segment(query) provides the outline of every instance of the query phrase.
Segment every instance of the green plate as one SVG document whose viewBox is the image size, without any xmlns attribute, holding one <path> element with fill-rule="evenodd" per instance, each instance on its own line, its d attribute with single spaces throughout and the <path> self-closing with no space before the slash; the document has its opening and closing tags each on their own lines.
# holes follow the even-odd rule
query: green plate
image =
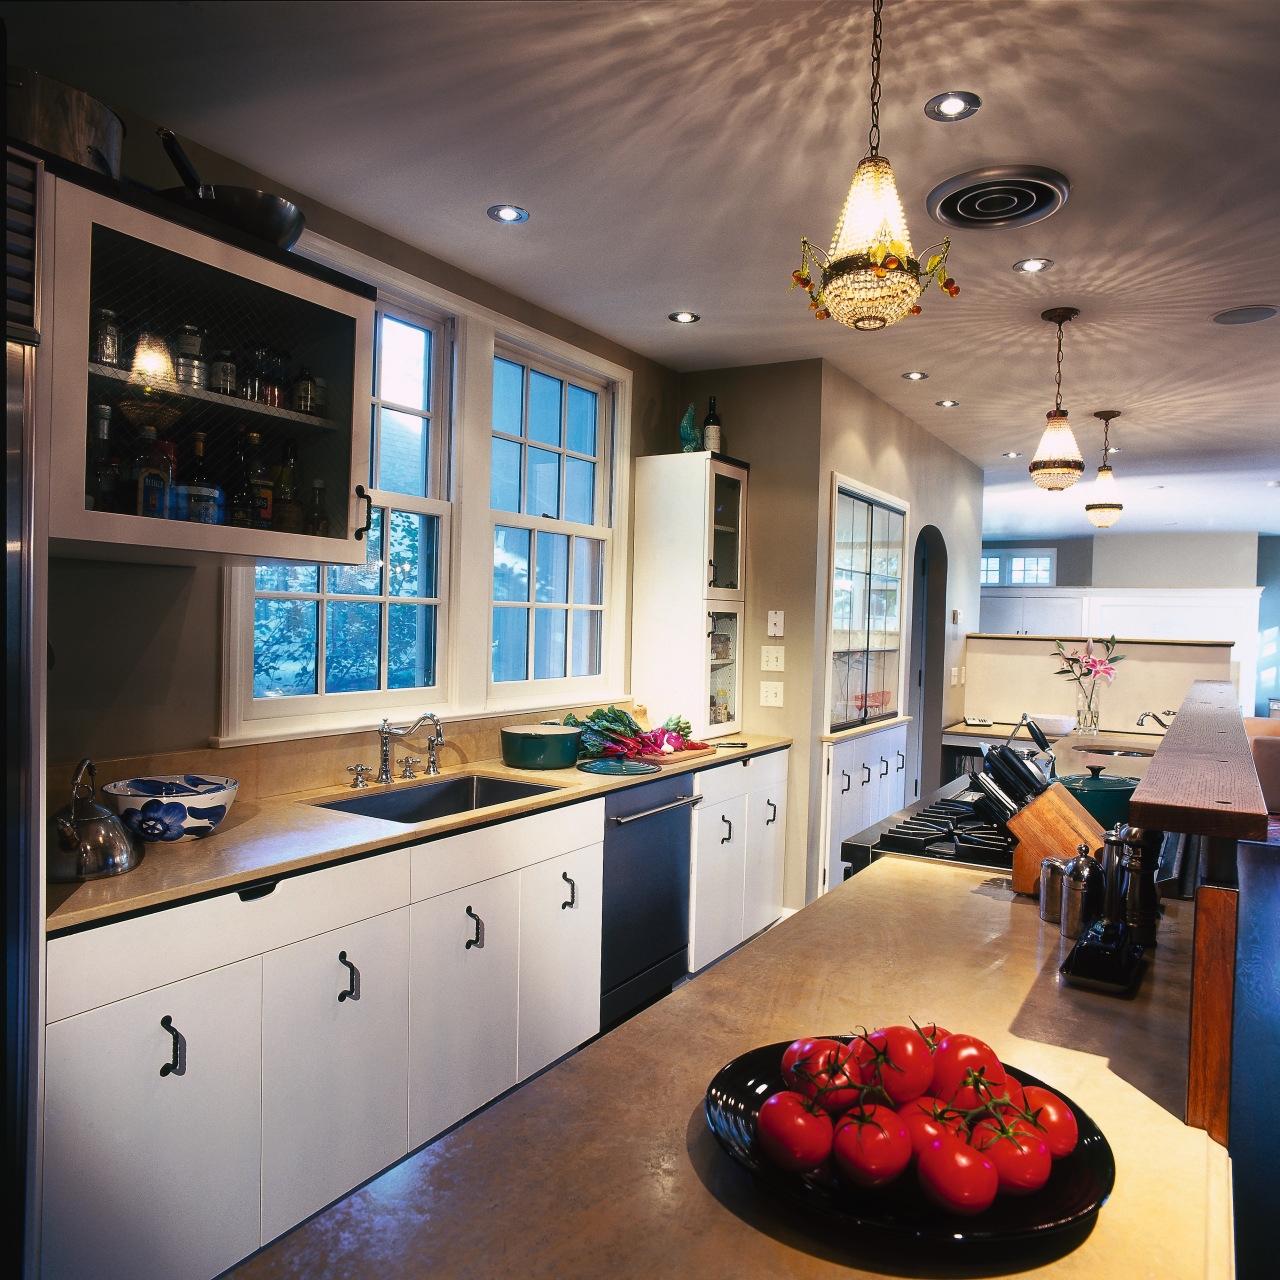
<svg viewBox="0 0 1280 1280">
<path fill-rule="evenodd" d="M 644 761 L 622 757 L 606 757 L 580 762 L 577 766 L 578 770 L 594 774 L 618 776 L 649 774 L 662 772 L 659 765 Z"/>
</svg>

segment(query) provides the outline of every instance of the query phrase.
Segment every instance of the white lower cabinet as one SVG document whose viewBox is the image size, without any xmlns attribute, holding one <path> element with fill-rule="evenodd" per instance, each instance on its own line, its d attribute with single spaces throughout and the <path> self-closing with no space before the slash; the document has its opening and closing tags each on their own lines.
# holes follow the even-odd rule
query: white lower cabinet
<svg viewBox="0 0 1280 1280">
<path fill-rule="evenodd" d="M 695 811 L 695 832 L 696 856 L 692 887 L 694 926 L 692 931 L 690 968 L 696 972 L 738 944 L 743 939 L 743 903 L 745 868 L 746 796 L 740 794 L 716 804 L 699 806 Z"/>
<path fill-rule="evenodd" d="M 262 961 L 257 956 L 70 1017 L 46 1027 L 41 1274 L 48 1280 L 208 1280 L 257 1248 L 260 1240 L 260 1048 Z"/>
<path fill-rule="evenodd" d="M 832 745 L 826 803 L 827 807 L 828 857 L 823 890 L 827 891 L 843 882 L 844 866 L 841 857 L 841 843 L 899 810 L 906 804 L 907 724 L 901 724 L 844 739 Z"/>
<path fill-rule="evenodd" d="M 523 1080 L 599 1032 L 603 844 L 595 844 L 520 871 L 520 913 L 517 1077 Z"/>
<path fill-rule="evenodd" d="M 786 818 L 786 780 L 780 784 L 748 793 L 747 801 L 742 937 L 749 937 L 778 919 L 782 913 L 783 864 Z"/>
<path fill-rule="evenodd" d="M 512 872 L 413 904 L 410 909 L 409 1086 L 408 1121 L 409 1148 L 415 1148 L 516 1083 L 520 898 L 520 872 Z"/>
<path fill-rule="evenodd" d="M 262 1243 L 266 1243 L 404 1155 L 407 1150 L 407 1078 L 409 994 L 409 907 L 405 907 L 265 954 L 262 963 Z"/>
</svg>

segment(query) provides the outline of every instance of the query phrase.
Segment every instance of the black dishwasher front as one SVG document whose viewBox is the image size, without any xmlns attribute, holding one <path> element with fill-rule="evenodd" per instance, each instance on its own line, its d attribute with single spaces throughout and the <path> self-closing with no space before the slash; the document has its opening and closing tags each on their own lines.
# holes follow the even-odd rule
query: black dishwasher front
<svg viewBox="0 0 1280 1280">
<path fill-rule="evenodd" d="M 604 1028 L 664 992 L 688 971 L 691 828 L 691 807 L 697 801 L 691 773 L 623 789 L 606 796 L 602 909 L 601 1023 Z"/>
</svg>

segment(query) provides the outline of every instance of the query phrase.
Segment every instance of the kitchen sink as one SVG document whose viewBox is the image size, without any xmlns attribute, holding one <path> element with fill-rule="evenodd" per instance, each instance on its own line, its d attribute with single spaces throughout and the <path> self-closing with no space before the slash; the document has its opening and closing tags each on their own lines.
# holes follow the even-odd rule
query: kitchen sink
<svg viewBox="0 0 1280 1280">
<path fill-rule="evenodd" d="M 1133 757 L 1148 758 L 1154 756 L 1155 749 L 1107 747 L 1094 747 L 1077 744 L 1070 748 L 1075 751 L 1093 755 L 1119 757 Z"/>
<path fill-rule="evenodd" d="M 412 824 L 492 806 L 558 789 L 554 786 L 475 775 L 460 775 L 396 789 L 374 791 L 322 804 L 318 807 L 408 824 Z"/>
</svg>

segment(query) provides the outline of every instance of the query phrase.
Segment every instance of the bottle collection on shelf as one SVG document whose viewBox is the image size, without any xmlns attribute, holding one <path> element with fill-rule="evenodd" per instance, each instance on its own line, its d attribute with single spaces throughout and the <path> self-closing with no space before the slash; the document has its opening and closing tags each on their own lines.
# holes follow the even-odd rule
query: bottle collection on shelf
<svg viewBox="0 0 1280 1280">
<path fill-rule="evenodd" d="M 323 478 L 312 480 L 310 503 L 305 505 L 298 477 L 297 446 L 292 439 L 283 441 L 277 466 L 267 465 L 259 432 L 237 426 L 231 465 L 220 475 L 205 460 L 206 431 L 193 432 L 190 459 L 180 462 L 175 444 L 158 438 L 154 425 L 142 424 L 135 447 L 127 456 L 111 438 L 112 407 L 100 403 L 90 407 L 89 454 L 86 469 L 85 501 L 87 509 L 198 523 L 327 536 L 329 528 Z"/>
</svg>

